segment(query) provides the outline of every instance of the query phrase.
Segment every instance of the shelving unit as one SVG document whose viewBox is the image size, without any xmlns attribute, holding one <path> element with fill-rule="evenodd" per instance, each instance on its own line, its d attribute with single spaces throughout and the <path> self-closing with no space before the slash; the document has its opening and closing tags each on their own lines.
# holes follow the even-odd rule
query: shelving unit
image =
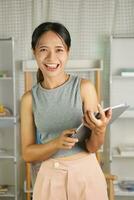
<svg viewBox="0 0 134 200">
<path fill-rule="evenodd" d="M 134 128 L 134 100 L 133 96 L 134 92 L 134 76 L 122 76 L 121 73 L 124 69 L 134 69 L 134 58 L 133 54 L 134 50 L 134 38 L 116 38 L 111 35 L 110 42 L 110 51 L 111 49 L 110 58 L 110 105 L 115 105 L 126 102 L 131 107 L 121 115 L 120 118 L 115 121 L 110 127 L 110 152 L 109 156 L 110 166 L 110 173 L 117 175 L 118 179 L 117 183 L 115 185 L 115 192 L 117 200 L 123 199 L 127 200 L 134 199 L 134 191 L 121 190 L 118 183 L 122 180 L 134 180 L 134 175 L 133 171 L 134 167 L 134 155 L 122 155 L 118 152 L 117 148 L 122 144 L 134 144 L 134 136 L 133 132 Z"/>
<path fill-rule="evenodd" d="M 0 40 L 0 105 L 3 105 L 6 109 L 10 110 L 10 115 L 5 116 L 7 115 L 0 116 L 0 185 L 7 185 L 8 190 L 6 191 L 8 192 L 0 192 L 0 200 L 5 200 L 3 199 L 9 200 L 13 199 L 16 200 L 20 200 L 20 193 L 19 168 L 20 156 L 19 146 L 20 148 L 19 139 L 19 131 L 18 108 L 18 104 L 19 100 L 17 90 L 17 83 L 16 72 L 14 54 L 14 39 L 12 38 L 3 38 L 1 39 Z M 2 71 L 3 71 L 7 74 L 2 76 Z"/>
</svg>

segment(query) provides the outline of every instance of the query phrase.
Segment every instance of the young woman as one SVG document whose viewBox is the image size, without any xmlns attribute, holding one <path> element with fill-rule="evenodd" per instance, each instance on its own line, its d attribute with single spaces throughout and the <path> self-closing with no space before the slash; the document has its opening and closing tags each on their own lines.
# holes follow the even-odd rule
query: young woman
<svg viewBox="0 0 134 200">
<path fill-rule="evenodd" d="M 34 185 L 33 194 L 33 200 L 85 200 L 108 200 L 107 191 L 105 179 L 96 158 L 95 153 L 104 142 L 106 127 L 111 117 L 111 110 L 105 115 L 102 108 L 98 103 L 96 92 L 94 87 L 90 81 L 65 73 L 65 66 L 68 59 L 71 43 L 70 35 L 67 29 L 61 24 L 53 22 L 47 22 L 39 25 L 34 31 L 32 37 L 32 45 L 33 53 L 38 64 L 37 83 L 32 88 L 32 89 L 24 94 L 21 101 L 21 129 L 22 151 L 23 159 L 27 162 L 32 162 L 33 170 L 38 172 Z M 78 141 L 77 137 L 75 138 L 71 137 L 72 134 L 77 134 L 75 131 L 82 121 L 87 128 L 88 126 L 88 137 L 83 141 Z M 100 119 L 95 118 L 94 113 L 99 111 L 101 115 Z"/>
</svg>

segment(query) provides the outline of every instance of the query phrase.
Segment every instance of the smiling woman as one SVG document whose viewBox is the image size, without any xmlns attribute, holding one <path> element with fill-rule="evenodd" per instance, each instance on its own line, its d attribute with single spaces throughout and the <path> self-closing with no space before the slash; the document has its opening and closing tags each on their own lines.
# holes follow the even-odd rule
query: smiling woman
<svg viewBox="0 0 134 200">
<path fill-rule="evenodd" d="M 98 105 L 98 101 L 95 89 L 92 83 L 88 80 L 82 79 L 76 76 L 73 76 L 65 72 L 65 66 L 68 59 L 71 42 L 70 34 L 66 28 L 61 24 L 53 22 L 47 22 L 38 26 L 34 31 L 32 37 L 32 47 L 34 55 L 38 65 L 37 82 L 32 88 L 32 89 L 24 94 L 21 101 L 21 129 L 22 155 L 25 161 L 31 162 L 34 173 L 32 174 L 33 180 L 33 200 L 55 200 L 55 193 L 58 200 L 75 200 L 107 200 L 107 190 L 104 176 L 94 154 L 104 142 L 105 132 L 108 123 L 111 117 L 111 113 L 109 110 L 106 116 L 102 108 Z M 84 142 L 70 136 L 76 133 L 76 129 L 81 123 L 82 119 L 85 126 L 90 129 L 88 138 Z M 101 115 L 101 119 L 96 119 L 92 113 L 99 111 Z"/>
<path fill-rule="evenodd" d="M 44 78 L 43 74 L 49 72 L 55 72 L 59 74 L 61 71 L 64 75 L 64 67 L 68 58 L 70 48 L 71 44 L 71 40 L 70 35 L 68 31 L 65 27 L 60 26 L 60 24 L 59 23 L 55 23 L 55 26 L 49 23 L 45 23 L 46 25 L 46 27 L 44 27 L 44 24 L 42 24 L 38 27 L 35 30 L 32 36 L 32 46 L 34 54 L 38 64 L 39 68 L 37 76 L 38 78 L 38 82 L 39 82 L 45 79 Z M 55 76 L 55 73 L 48 73 L 49 76 Z"/>
<path fill-rule="evenodd" d="M 69 51 L 66 44 L 65 44 L 57 34 L 51 31 L 47 31 L 49 32 L 43 34 L 40 38 L 36 46 L 35 47 L 34 54 L 37 61 L 37 63 L 43 75 L 43 77 L 53 77 L 53 78 L 57 76 L 59 77 L 59 83 L 63 76 L 67 77 L 66 76 L 64 71 L 64 67 L 66 63 L 68 57 Z M 44 80 L 44 86 L 47 87 L 48 87 L 48 80 Z"/>
</svg>

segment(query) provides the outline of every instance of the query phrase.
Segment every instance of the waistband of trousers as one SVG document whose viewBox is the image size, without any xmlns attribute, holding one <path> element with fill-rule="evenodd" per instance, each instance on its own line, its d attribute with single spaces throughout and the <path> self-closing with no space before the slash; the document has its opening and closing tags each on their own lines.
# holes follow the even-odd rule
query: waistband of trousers
<svg viewBox="0 0 134 200">
<path fill-rule="evenodd" d="M 75 168 L 76 166 L 86 164 L 87 161 L 88 163 L 91 158 L 91 160 L 95 158 L 95 154 L 93 152 L 92 154 L 88 154 L 85 156 L 84 157 L 72 160 L 62 160 L 54 158 L 51 158 L 47 160 L 42 162 L 41 166 L 47 168 L 45 167 L 57 169 L 62 169 L 67 170 L 71 168 Z"/>
</svg>

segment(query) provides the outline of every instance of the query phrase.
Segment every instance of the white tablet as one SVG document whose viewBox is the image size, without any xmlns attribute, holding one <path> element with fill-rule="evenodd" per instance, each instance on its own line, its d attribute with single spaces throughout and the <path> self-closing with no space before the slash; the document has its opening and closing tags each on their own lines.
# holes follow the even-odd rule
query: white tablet
<svg viewBox="0 0 134 200">
<path fill-rule="evenodd" d="M 110 124 L 118 118 L 123 112 L 129 108 L 129 105 L 125 104 L 118 104 L 120 105 L 112 106 L 114 107 L 108 107 L 104 109 L 105 114 L 109 109 L 110 108 L 112 109 L 112 117 L 109 123 Z M 82 141 L 84 140 L 90 136 L 90 129 L 84 126 L 83 123 L 76 129 L 76 133 L 71 136 L 72 137 L 78 138 L 80 140 L 78 141 Z M 101 117 L 100 113 L 95 113 L 95 115 L 97 119 L 101 118 Z"/>
<path fill-rule="evenodd" d="M 124 103 L 123 104 L 115 105 L 117 106 L 109 107 L 105 108 L 104 110 L 105 114 L 109 109 L 110 108 L 112 109 L 112 117 L 109 123 L 110 123 L 110 124 L 118 118 L 123 112 L 129 108 L 129 105 L 128 105 Z M 100 115 L 98 113 L 95 115 Z"/>
</svg>

